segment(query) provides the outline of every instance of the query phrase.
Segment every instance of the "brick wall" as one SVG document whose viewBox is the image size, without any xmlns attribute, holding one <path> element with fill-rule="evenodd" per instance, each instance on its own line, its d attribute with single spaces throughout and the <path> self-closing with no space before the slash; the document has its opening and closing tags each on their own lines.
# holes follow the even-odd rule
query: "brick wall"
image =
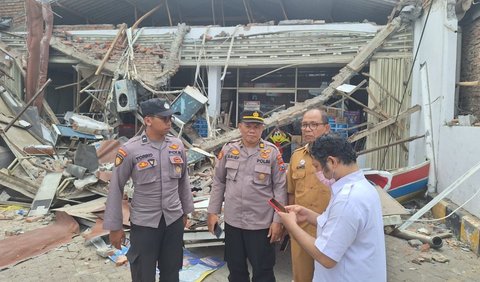
<svg viewBox="0 0 480 282">
<path fill-rule="evenodd" d="M 480 80 L 480 18 L 478 18 L 464 26 L 463 31 L 462 51 L 461 74 L 461 81 L 475 81 Z M 480 86 L 474 87 L 460 87 L 459 106 L 459 114 L 473 114 L 479 118 L 480 118 Z"/>
<path fill-rule="evenodd" d="M 0 17 L 13 17 L 13 21 L 11 30 L 15 30 L 16 31 L 25 29 L 25 0 L 0 0 Z"/>
</svg>

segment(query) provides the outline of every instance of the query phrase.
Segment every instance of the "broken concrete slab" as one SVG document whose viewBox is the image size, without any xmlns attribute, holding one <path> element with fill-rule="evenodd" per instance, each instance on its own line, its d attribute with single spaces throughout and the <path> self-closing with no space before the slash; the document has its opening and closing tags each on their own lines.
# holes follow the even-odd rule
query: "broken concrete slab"
<svg viewBox="0 0 480 282">
<path fill-rule="evenodd" d="M 81 179 L 79 179 L 74 181 L 74 185 L 76 189 L 81 190 L 87 186 L 97 183 L 98 181 L 97 177 L 94 175 L 89 175 Z"/>
<path fill-rule="evenodd" d="M 87 170 L 87 168 L 78 165 L 72 164 L 68 164 L 65 169 L 65 171 L 71 175 L 77 177 L 75 178 L 81 179 L 83 178 Z"/>
<path fill-rule="evenodd" d="M 79 166 L 86 167 L 89 172 L 93 172 L 97 170 L 99 165 L 98 161 L 97 154 L 95 147 L 93 146 L 83 144 L 79 144 L 75 153 L 74 160 L 74 164 Z"/>
</svg>

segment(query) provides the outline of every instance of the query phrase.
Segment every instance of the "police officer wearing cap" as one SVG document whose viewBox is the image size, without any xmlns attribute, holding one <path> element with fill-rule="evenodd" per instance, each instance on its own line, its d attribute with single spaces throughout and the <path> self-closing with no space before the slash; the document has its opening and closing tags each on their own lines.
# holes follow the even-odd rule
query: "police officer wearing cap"
<svg viewBox="0 0 480 282">
<path fill-rule="evenodd" d="M 275 262 L 275 256 L 274 243 L 281 240 L 283 229 L 278 216 L 268 204 L 268 200 L 273 197 L 283 204 L 287 201 L 285 167 L 282 157 L 276 146 L 260 138 L 264 128 L 263 114 L 258 111 L 246 111 L 241 114 L 241 121 L 238 126 L 241 134 L 241 139 L 235 140 L 224 145 L 217 158 L 208 211 L 208 227 L 210 232 L 214 233 L 214 228 L 222 209 L 222 205 L 224 201 L 225 239 L 225 258 L 230 273 L 228 277 L 230 282 L 240 282 L 251 281 L 247 265 L 247 258 L 252 267 L 253 281 L 270 282 L 275 280 L 273 269 Z"/>
<path fill-rule="evenodd" d="M 130 265 L 132 281 L 155 281 L 156 267 L 160 268 L 160 281 L 179 281 L 179 271 L 182 267 L 183 255 L 183 231 L 187 221 L 187 214 L 193 211 L 193 199 L 187 171 L 187 161 L 183 143 L 177 138 L 167 135 L 170 129 L 174 113 L 165 99 L 155 98 L 141 103 L 140 107 L 146 128 L 142 134 L 131 139 L 118 149 L 112 178 L 110 182 L 103 227 L 110 232 L 110 240 L 113 246 L 120 249 L 125 236 L 122 226 L 122 201 L 125 184 L 130 177 L 135 187 L 130 204 L 130 248 L 127 255 Z"/>
</svg>

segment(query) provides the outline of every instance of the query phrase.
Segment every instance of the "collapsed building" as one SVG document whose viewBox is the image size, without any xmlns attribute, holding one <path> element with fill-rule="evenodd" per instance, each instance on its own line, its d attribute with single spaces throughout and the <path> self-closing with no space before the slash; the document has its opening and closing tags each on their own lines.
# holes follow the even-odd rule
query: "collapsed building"
<svg viewBox="0 0 480 282">
<path fill-rule="evenodd" d="M 265 121 L 270 133 L 278 129 L 292 134 L 290 146 L 301 143 L 295 122 L 307 109 L 322 105 L 326 108 L 333 131 L 349 137 L 354 143 L 364 166 L 379 169 L 394 169 L 410 165 L 425 155 L 424 142 L 438 144 L 438 137 L 432 141 L 426 138 L 432 131 L 420 125 L 422 84 L 417 54 L 423 34 L 421 23 L 430 15 L 432 1 L 354 0 L 304 1 L 227 1 L 76 1 L 70 0 L 28 1 L 1 1 L 5 8 L 0 13 L 0 86 L 2 168 L 0 176 L 8 198 L 32 201 L 32 209 L 44 214 L 54 200 L 76 204 L 97 195 L 105 196 L 115 150 L 124 140 L 142 131 L 142 120 L 138 113 L 138 103 L 152 97 L 166 97 L 181 114 L 177 118 L 172 133 L 181 137 L 189 150 L 189 161 L 194 171 L 191 179 L 200 200 L 211 183 L 208 167 L 217 148 L 239 135 L 236 127 L 240 112 L 246 109 L 261 110 L 270 115 Z M 469 126 L 474 124 L 476 93 L 469 88 L 460 88 L 466 95 L 460 96 L 461 111 L 448 110 L 450 122 L 468 119 Z M 455 23 L 448 27 L 456 31 L 457 22 L 470 8 L 472 1 L 437 1 L 441 15 Z M 473 34 L 477 22 L 478 10 L 468 12 L 464 23 Z M 431 85 L 442 75 L 455 84 L 455 77 L 445 73 L 430 77 Z M 433 117 L 433 131 L 439 137 L 441 118 Z M 446 56 L 455 39 L 444 34 Z M 438 93 L 455 92 L 451 85 L 443 86 Z M 471 71 L 461 75 L 475 85 Z M 475 44 L 470 38 L 464 46 Z M 454 120 L 458 114 L 467 115 Z M 453 62 L 445 59 L 445 66 Z M 466 64 L 464 69 L 475 69 Z"/>
</svg>

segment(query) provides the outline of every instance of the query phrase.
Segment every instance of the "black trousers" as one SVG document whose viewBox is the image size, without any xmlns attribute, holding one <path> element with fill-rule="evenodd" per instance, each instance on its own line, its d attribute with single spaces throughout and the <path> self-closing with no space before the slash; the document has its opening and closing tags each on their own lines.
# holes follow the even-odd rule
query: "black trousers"
<svg viewBox="0 0 480 282">
<path fill-rule="evenodd" d="M 274 244 L 270 244 L 270 238 L 267 237 L 269 229 L 255 230 L 247 230 L 234 227 L 225 223 L 225 259 L 230 273 L 228 277 L 230 282 L 245 282 L 250 280 L 247 263 L 247 258 L 251 265 L 253 274 L 252 282 L 275 282 L 273 268 L 275 264 L 275 253 Z"/>
<path fill-rule="evenodd" d="M 132 281 L 137 282 L 148 282 L 155 281 L 157 263 L 160 270 L 160 281 L 165 282 L 179 282 L 179 271 L 182 267 L 183 255 L 183 221 L 181 217 L 173 223 L 167 227 L 163 215 L 157 228 L 145 227 L 131 224 L 130 239 L 131 246 L 127 254 L 130 266 Z"/>
</svg>

